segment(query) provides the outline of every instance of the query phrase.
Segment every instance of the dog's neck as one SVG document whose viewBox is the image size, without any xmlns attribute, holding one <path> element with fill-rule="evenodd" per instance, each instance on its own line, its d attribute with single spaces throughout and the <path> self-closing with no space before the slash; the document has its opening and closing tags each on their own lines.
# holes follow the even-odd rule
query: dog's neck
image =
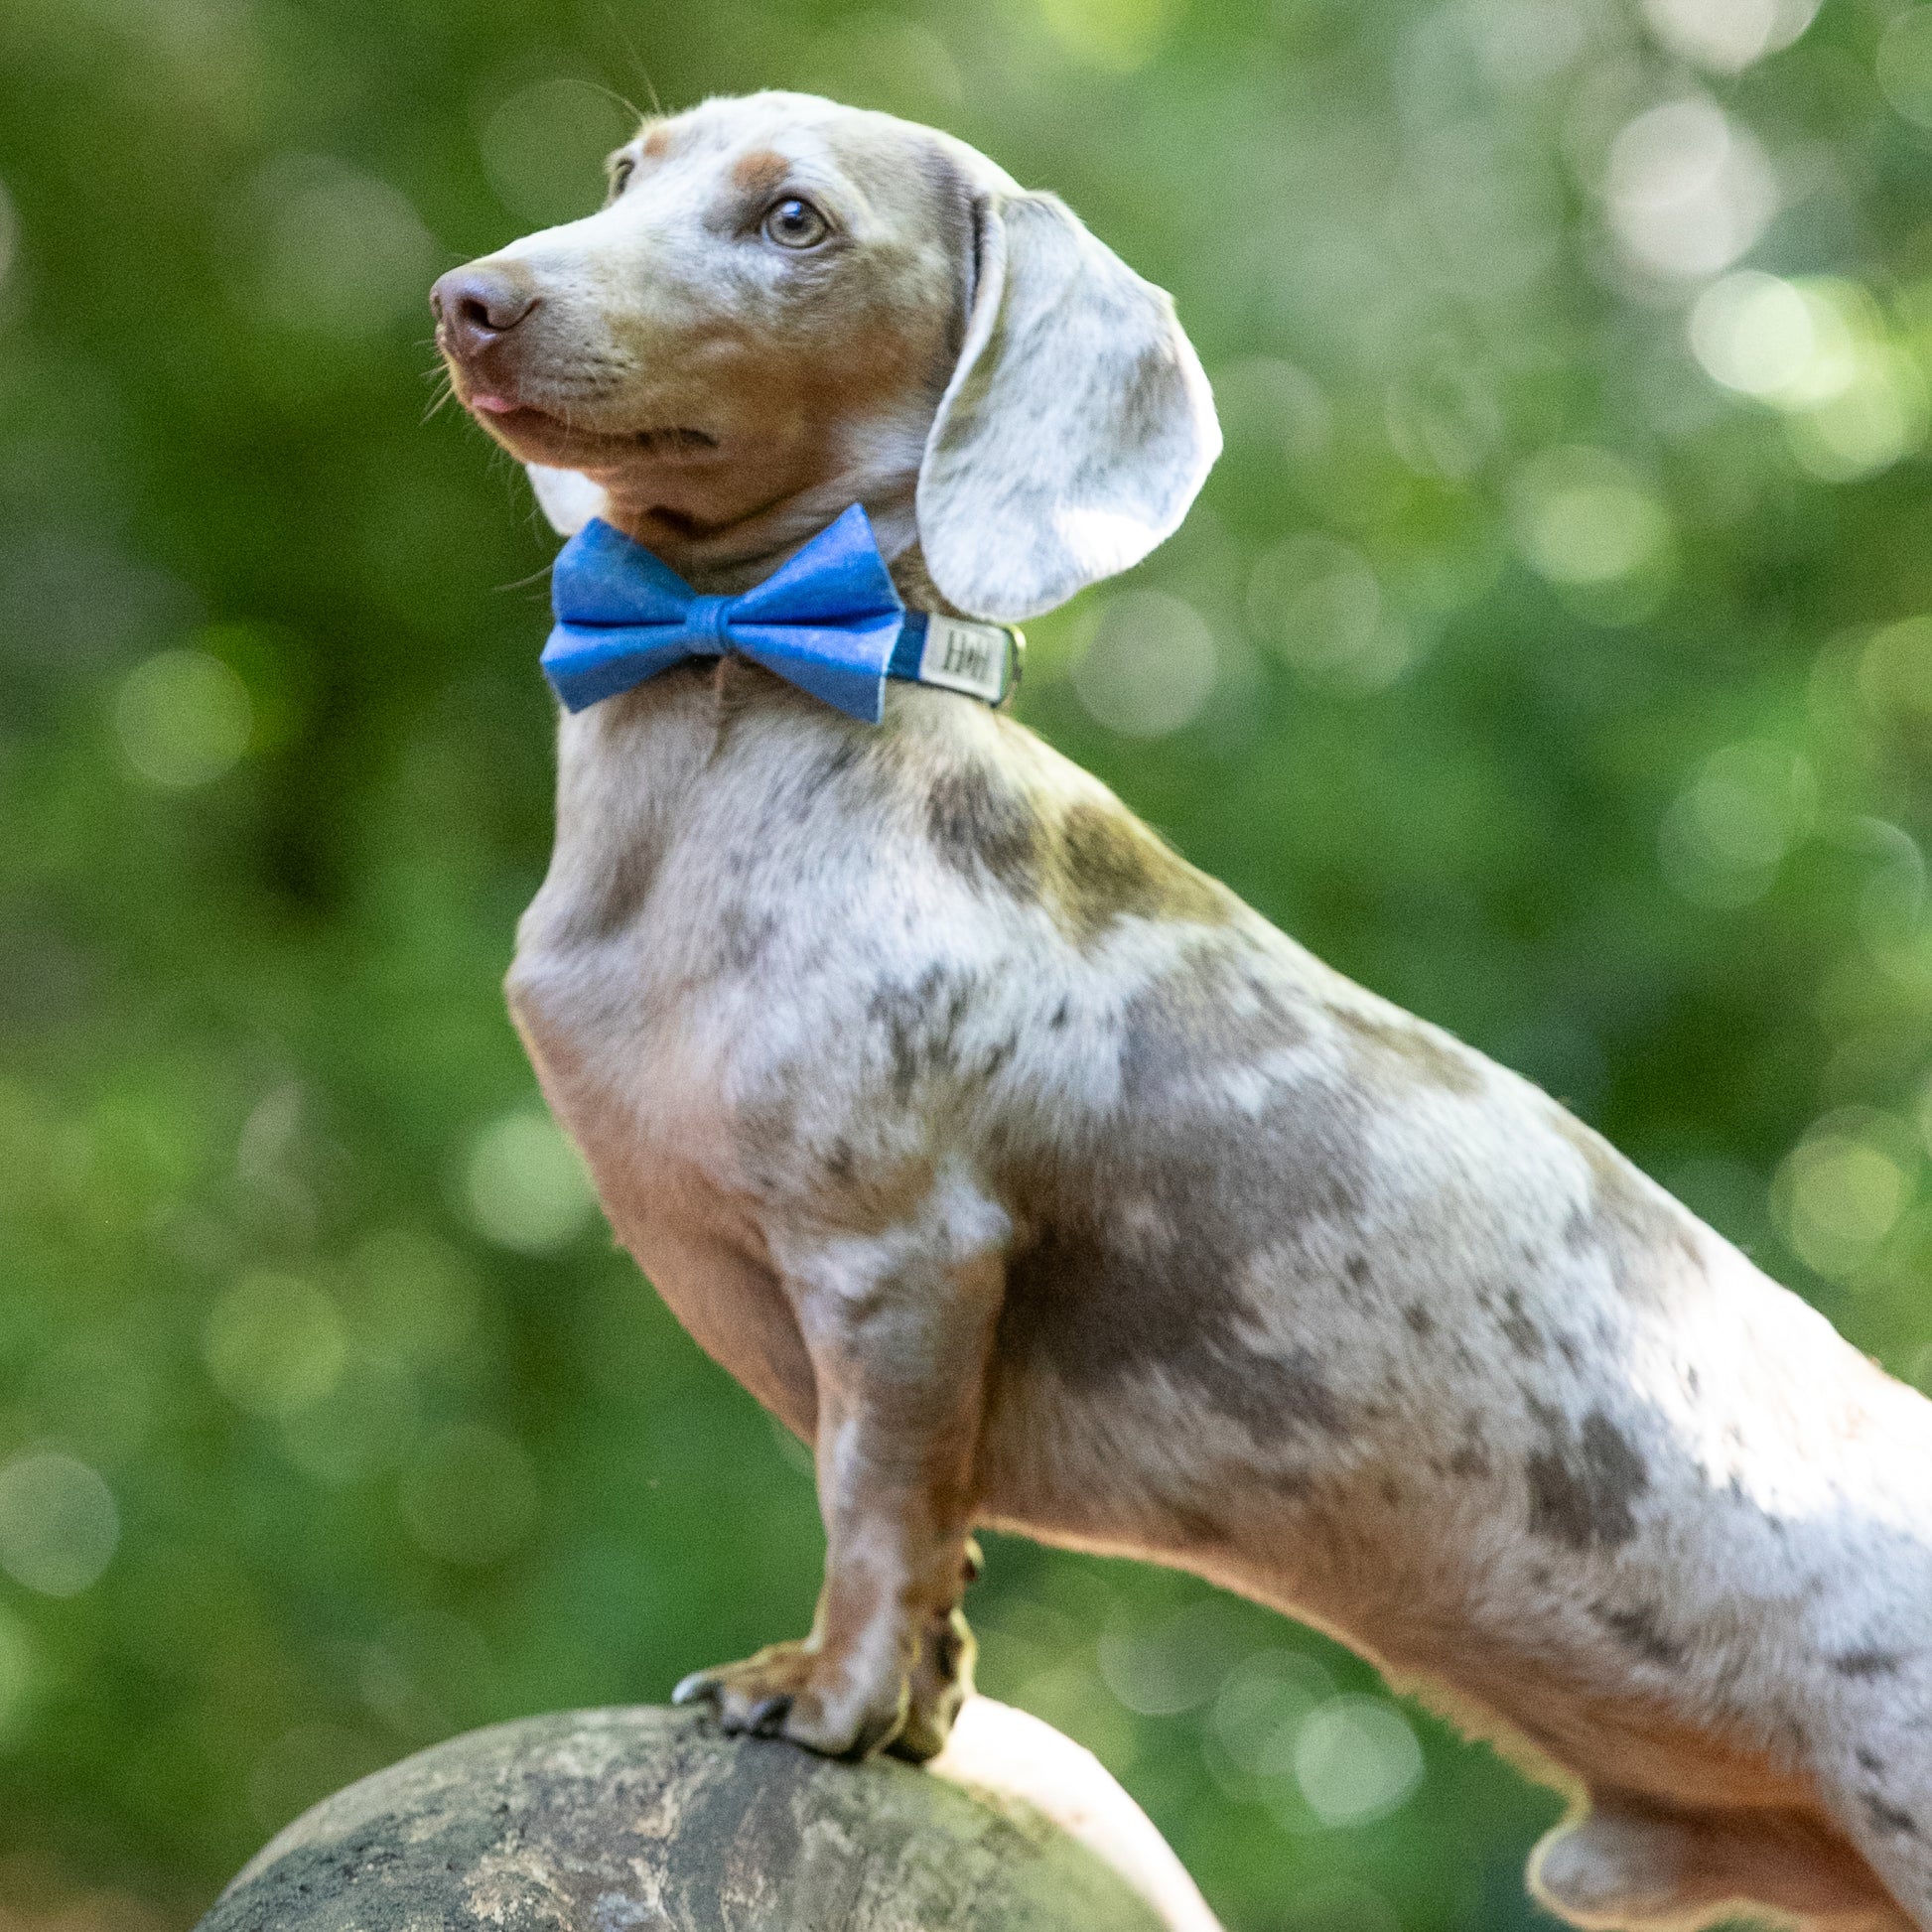
<svg viewBox="0 0 1932 1932">
<path fill-rule="evenodd" d="M 708 524 L 657 500 L 645 478 L 594 478 L 606 487 L 604 519 L 656 556 L 702 595 L 735 595 L 765 579 L 855 502 L 863 504 L 880 548 L 901 596 L 911 608 L 962 616 L 935 590 L 919 547 L 915 504 L 919 466 L 930 418 L 922 415 L 849 434 L 826 475 L 753 505 L 723 521 Z"/>
<path fill-rule="evenodd" d="M 562 720 L 555 878 L 580 880 L 582 893 L 595 899 L 614 845 L 623 853 L 622 876 L 633 885 L 653 877 L 663 852 L 693 809 L 732 722 L 766 706 L 799 707 L 798 694 L 760 669 L 727 655 L 708 672 L 689 665 Z M 683 517 L 662 515 L 636 483 L 609 481 L 602 518 L 658 557 L 701 595 L 733 596 L 765 579 L 856 501 L 863 504 L 897 589 L 909 608 L 964 617 L 932 584 L 918 539 L 915 497 L 927 422 L 911 420 L 896 435 L 876 435 L 847 455 L 861 458 L 807 487 L 776 497 L 722 525 L 694 530 Z M 821 721 L 827 731 L 847 731 L 851 723 L 826 707 Z"/>
<path fill-rule="evenodd" d="M 796 499 L 721 530 L 690 531 L 681 520 L 611 507 L 603 519 L 660 559 L 701 595 L 738 595 L 770 575 L 855 501 L 862 501 L 896 587 L 908 609 L 958 617 L 968 617 L 943 596 L 929 574 L 918 539 L 909 485 L 900 502 L 832 492 L 816 492 L 808 502 Z"/>
<path fill-rule="evenodd" d="M 687 820 L 732 721 L 766 706 L 798 707 L 798 693 L 756 667 L 726 655 L 709 671 L 689 664 L 561 721 L 555 897 L 567 897 L 564 882 L 575 879 L 585 897 L 596 898 L 614 847 L 622 851 L 622 877 L 637 889 L 655 874 L 664 850 Z M 863 503 L 896 587 L 909 609 L 966 617 L 938 592 L 928 573 L 918 538 L 915 511 L 916 458 L 892 475 L 855 480 L 847 475 L 772 502 L 725 526 L 696 532 L 621 498 L 607 502 L 601 517 L 657 556 L 702 595 L 734 596 L 767 577 L 855 501 Z M 822 712 L 825 730 L 846 731 L 851 724 L 828 707 Z"/>
</svg>

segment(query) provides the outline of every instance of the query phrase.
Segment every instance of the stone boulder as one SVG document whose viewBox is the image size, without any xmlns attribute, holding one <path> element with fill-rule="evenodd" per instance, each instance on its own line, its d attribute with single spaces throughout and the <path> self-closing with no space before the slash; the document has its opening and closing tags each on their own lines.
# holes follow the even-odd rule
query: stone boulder
<svg viewBox="0 0 1932 1932">
<path fill-rule="evenodd" d="M 1091 1755 L 1036 1720 L 983 1698 L 969 1701 L 946 1752 L 924 1769 L 886 1759 L 857 1765 L 823 1760 L 781 1741 L 723 1737 L 708 1715 L 649 1707 L 537 1717 L 472 1733 L 419 1753 L 329 1798 L 287 1828 L 230 1883 L 199 1932 L 1218 1932 L 1215 1919 L 1156 1829 Z"/>
</svg>

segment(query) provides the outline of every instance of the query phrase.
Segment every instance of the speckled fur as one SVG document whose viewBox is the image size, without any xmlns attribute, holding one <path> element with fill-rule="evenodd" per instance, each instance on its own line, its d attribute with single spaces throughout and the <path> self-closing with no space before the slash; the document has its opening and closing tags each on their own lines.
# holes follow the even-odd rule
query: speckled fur
<svg viewBox="0 0 1932 1932">
<path fill-rule="evenodd" d="M 814 1635 L 700 1680 L 733 1723 L 776 1728 L 820 1749 L 932 1749 L 946 1723 L 966 1534 L 973 1521 L 1182 1567 L 1330 1630 L 1577 1796 L 1572 1820 L 1538 1850 L 1540 1895 L 1579 1925 L 1699 1926 L 1739 1898 L 1834 1928 L 1932 1928 L 1932 1406 L 1882 1373 L 1536 1088 L 1335 975 L 1166 847 L 1108 792 L 1010 719 L 938 691 L 893 686 L 883 730 L 857 726 L 739 661 L 678 672 L 562 723 L 557 852 L 521 929 L 509 996 L 549 1098 L 584 1150 L 619 1235 L 701 1342 L 817 1449 L 829 1560 Z M 655 125 L 660 154 L 784 150 L 795 121 L 824 180 L 843 143 L 872 155 L 880 118 L 764 95 Z M 970 539 L 927 525 L 916 449 L 883 482 L 825 465 L 802 488 L 806 523 L 844 495 L 878 496 L 903 583 Z M 711 588 L 758 576 L 801 537 L 771 505 L 666 552 Z M 1141 436 L 1145 506 L 1192 489 L 1173 424 Z M 650 484 L 605 473 L 597 484 L 637 523 Z M 999 587 L 1009 606 L 1064 575 L 1060 556 Z M 1087 369 L 1081 406 L 1105 413 L 1108 384 Z M 1086 354 L 1080 328 L 1033 353 Z M 1054 459 L 1075 513 L 1082 465 Z"/>
</svg>

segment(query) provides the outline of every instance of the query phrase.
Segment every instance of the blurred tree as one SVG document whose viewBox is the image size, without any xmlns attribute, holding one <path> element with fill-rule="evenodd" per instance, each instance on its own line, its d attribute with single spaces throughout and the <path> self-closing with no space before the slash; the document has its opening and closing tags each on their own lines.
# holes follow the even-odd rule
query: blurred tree
<svg viewBox="0 0 1932 1932">
<path fill-rule="evenodd" d="M 547 848 L 550 709 L 535 670 L 551 546 L 515 474 L 434 398 L 423 292 L 438 269 L 595 202 L 598 160 L 641 99 L 801 85 L 944 124 L 1071 203 L 1178 303 L 1216 377 L 1230 449 L 1186 530 L 1139 572 L 1036 625 L 1024 715 L 1337 966 L 1545 1082 L 1902 1374 L 1932 1361 L 1927 1021 L 1932 1014 L 1932 513 L 1923 497 L 1932 323 L 1932 6 L 1804 0 L 953 0 L 859 11 L 825 1 L 7 0 L 0 7 L 0 1843 L 3 1931 L 183 1927 L 262 1837 L 330 1786 L 458 1727 L 544 1707 L 661 1697 L 680 1671 L 803 1624 L 819 1543 L 803 1458 L 683 1337 L 609 1239 L 535 1096 L 496 987 Z M 976 1596 L 986 1683 L 1091 1742 L 1169 1831 L 1233 1929 L 1361 1932 L 1525 1925 L 1519 1864 L 1554 1802 L 1386 1694 L 1333 1647 L 1191 1583 L 1002 1544 Z"/>
</svg>

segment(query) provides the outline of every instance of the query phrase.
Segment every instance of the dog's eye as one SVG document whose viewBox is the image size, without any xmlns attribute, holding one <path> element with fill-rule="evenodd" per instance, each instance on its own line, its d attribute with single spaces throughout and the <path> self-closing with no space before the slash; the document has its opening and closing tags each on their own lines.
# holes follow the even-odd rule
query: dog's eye
<svg viewBox="0 0 1932 1932">
<path fill-rule="evenodd" d="M 609 197 L 612 201 L 622 195 L 635 171 L 635 161 L 628 157 L 621 157 L 613 164 L 610 171 Z"/>
<path fill-rule="evenodd" d="M 795 250 L 810 248 L 825 239 L 830 231 L 828 220 L 809 202 L 789 197 L 775 205 L 765 214 L 761 230 L 768 239 L 782 247 Z"/>
</svg>

